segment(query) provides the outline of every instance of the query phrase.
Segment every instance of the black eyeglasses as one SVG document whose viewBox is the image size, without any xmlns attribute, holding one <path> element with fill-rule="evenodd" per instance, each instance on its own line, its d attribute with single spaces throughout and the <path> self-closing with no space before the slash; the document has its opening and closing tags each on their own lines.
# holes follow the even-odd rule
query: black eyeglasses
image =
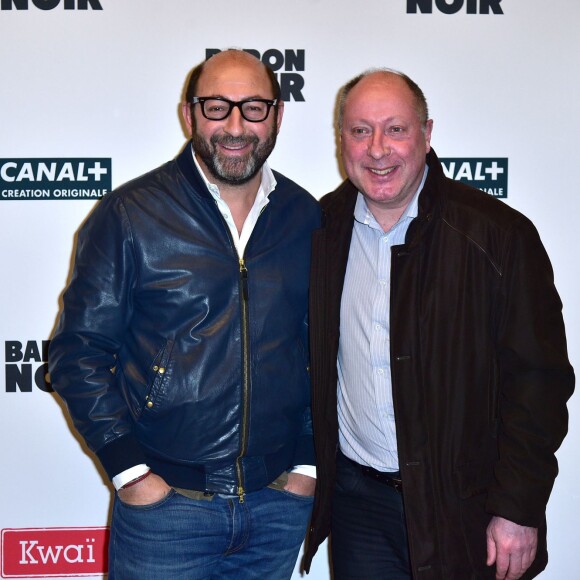
<svg viewBox="0 0 580 580">
<path fill-rule="evenodd" d="M 277 105 L 278 99 L 271 100 L 265 99 L 251 99 L 239 101 L 233 101 L 219 97 L 193 97 L 192 104 L 200 103 L 203 117 L 209 120 L 223 120 L 229 116 L 234 107 L 238 107 L 243 118 L 250 122 L 259 122 L 263 121 L 268 117 L 271 107 Z"/>
</svg>

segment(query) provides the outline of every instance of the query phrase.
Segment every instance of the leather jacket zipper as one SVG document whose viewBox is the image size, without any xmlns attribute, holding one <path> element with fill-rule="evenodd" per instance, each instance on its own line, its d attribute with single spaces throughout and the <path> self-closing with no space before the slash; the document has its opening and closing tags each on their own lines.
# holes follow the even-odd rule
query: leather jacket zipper
<svg viewBox="0 0 580 580">
<path fill-rule="evenodd" d="M 217 202 L 215 202 L 216 208 L 224 226 L 232 248 L 238 256 L 239 264 L 240 284 L 241 296 L 240 300 L 241 314 L 241 326 L 242 334 L 241 338 L 243 365 L 242 374 L 243 402 L 240 451 L 235 463 L 237 480 L 238 480 L 237 493 L 240 503 L 244 503 L 245 498 L 245 494 L 242 463 L 242 459 L 245 455 L 247 450 L 249 409 L 250 395 L 250 352 L 248 302 L 249 297 L 248 286 L 248 272 L 243 257 L 239 257 L 234 241 L 227 223 L 218 207 Z M 265 208 L 265 206 L 260 210 L 260 217 Z"/>
<path fill-rule="evenodd" d="M 243 369 L 242 375 L 243 385 L 243 406 L 241 432 L 241 439 L 240 452 L 236 460 L 236 469 L 238 481 L 237 494 L 239 498 L 239 502 L 243 504 L 245 494 L 241 461 L 247 450 L 249 403 L 250 380 L 249 341 L 248 300 L 248 272 L 243 258 L 239 258 L 239 264 L 241 293 L 242 345 Z"/>
</svg>

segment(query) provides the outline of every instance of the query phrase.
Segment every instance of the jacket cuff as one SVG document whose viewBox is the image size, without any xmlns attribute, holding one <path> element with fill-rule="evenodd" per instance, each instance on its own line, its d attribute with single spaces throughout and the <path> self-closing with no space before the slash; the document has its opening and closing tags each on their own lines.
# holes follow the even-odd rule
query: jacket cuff
<svg viewBox="0 0 580 580">
<path fill-rule="evenodd" d="M 491 490 L 485 504 L 486 513 L 501 517 L 519 525 L 524 526 L 538 528 L 544 524 L 545 520 L 545 505 L 530 507 L 527 510 L 517 502 L 504 495 L 500 497 L 494 496 Z"/>
<path fill-rule="evenodd" d="M 112 480 L 115 476 L 128 469 L 136 465 L 148 463 L 137 439 L 131 435 L 125 435 L 114 440 L 97 451 L 96 453 L 108 476 Z"/>
<path fill-rule="evenodd" d="M 312 435 L 306 435 L 298 438 L 293 461 L 293 465 L 316 465 L 314 447 L 314 441 Z"/>
</svg>

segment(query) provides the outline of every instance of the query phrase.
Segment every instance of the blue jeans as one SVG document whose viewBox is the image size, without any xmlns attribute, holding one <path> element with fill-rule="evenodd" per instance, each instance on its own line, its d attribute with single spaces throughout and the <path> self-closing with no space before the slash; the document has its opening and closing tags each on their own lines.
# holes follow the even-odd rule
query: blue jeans
<svg viewBox="0 0 580 580">
<path fill-rule="evenodd" d="M 331 528 L 331 547 L 334 576 L 335 580 L 369 580 L 374 579 L 411 580 L 407 535 L 402 494 L 394 489 L 364 475 L 359 467 L 348 460 L 342 453 L 338 451 L 336 464 L 337 470 L 333 501 Z"/>
<path fill-rule="evenodd" d="M 282 490 L 264 489 L 246 494 L 244 504 L 235 496 L 214 495 L 212 499 L 190 499 L 172 489 L 164 499 L 151 505 L 135 506 L 128 505 L 115 498 L 111 527 L 109 550 L 109 580 L 218 580 L 229 578 L 238 580 L 253 579 L 289 579 L 292 575 L 300 547 L 304 539 L 311 512 L 313 498 L 296 495 Z"/>
</svg>

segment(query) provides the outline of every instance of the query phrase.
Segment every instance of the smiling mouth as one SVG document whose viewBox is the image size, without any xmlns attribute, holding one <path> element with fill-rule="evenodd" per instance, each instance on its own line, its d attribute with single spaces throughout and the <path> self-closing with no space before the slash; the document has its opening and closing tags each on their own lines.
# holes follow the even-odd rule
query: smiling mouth
<svg viewBox="0 0 580 580">
<path fill-rule="evenodd" d="M 236 151 L 241 150 L 247 147 L 249 143 L 242 143 L 235 145 L 231 145 L 221 144 L 221 148 L 231 151 Z"/>
<path fill-rule="evenodd" d="M 386 169 L 381 169 L 369 168 L 369 171 L 376 175 L 380 176 L 384 176 L 389 174 L 397 168 L 395 167 L 391 167 Z"/>
<path fill-rule="evenodd" d="M 257 139 L 247 136 L 240 137 L 223 136 L 219 137 L 215 137 L 212 140 L 214 146 L 218 146 L 224 151 L 233 153 L 240 152 L 247 149 L 251 145 L 256 143 Z"/>
</svg>

